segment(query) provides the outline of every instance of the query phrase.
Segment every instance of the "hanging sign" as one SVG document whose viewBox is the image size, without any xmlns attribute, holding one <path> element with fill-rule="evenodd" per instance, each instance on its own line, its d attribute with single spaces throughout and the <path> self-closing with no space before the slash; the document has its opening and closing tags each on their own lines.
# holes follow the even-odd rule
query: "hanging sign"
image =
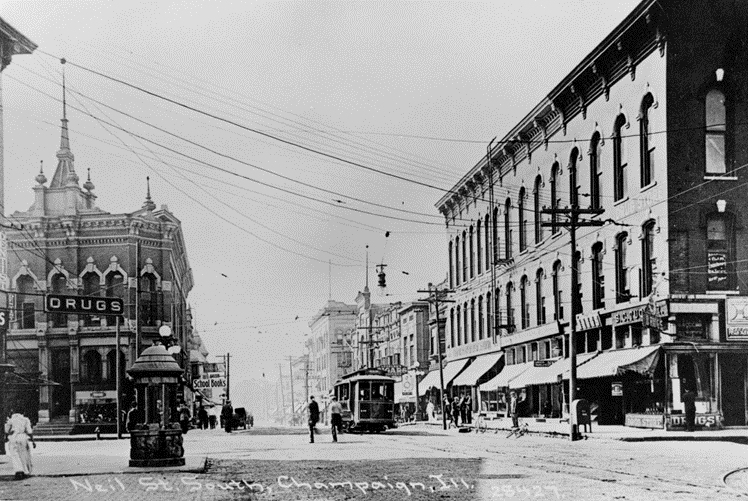
<svg viewBox="0 0 748 501">
<path fill-rule="evenodd" d="M 89 315 L 122 315 L 124 312 L 124 301 L 120 298 L 108 297 L 73 296 L 54 294 L 46 294 L 44 304 L 45 312 L 50 313 L 76 314 Z"/>
</svg>

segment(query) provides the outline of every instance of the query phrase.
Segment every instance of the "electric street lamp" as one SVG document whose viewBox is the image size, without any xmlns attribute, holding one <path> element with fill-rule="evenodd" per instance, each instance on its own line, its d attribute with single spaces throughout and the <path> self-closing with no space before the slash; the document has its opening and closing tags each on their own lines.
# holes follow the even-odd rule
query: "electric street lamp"
<svg viewBox="0 0 748 501">
<path fill-rule="evenodd" d="M 162 325 L 159 329 L 159 334 L 161 338 L 161 343 L 173 357 L 177 355 L 181 352 L 181 347 L 179 343 L 179 340 L 173 337 L 171 327 L 167 325 Z"/>
</svg>

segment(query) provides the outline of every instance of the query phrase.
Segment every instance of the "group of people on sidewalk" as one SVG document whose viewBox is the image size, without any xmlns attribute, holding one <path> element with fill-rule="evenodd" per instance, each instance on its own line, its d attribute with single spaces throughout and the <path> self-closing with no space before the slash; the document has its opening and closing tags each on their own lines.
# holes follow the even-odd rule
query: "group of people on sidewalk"
<svg viewBox="0 0 748 501">
<path fill-rule="evenodd" d="M 343 426 L 342 415 L 343 410 L 342 406 L 333 394 L 331 397 L 331 401 L 328 407 L 328 411 L 330 415 L 331 428 L 332 434 L 332 442 L 338 442 L 338 433 L 342 433 L 342 424 Z M 312 395 L 308 407 L 309 416 L 308 421 L 310 436 L 310 443 L 314 443 L 314 435 L 317 433 L 316 426 L 320 419 L 320 407 Z"/>
<path fill-rule="evenodd" d="M 464 394 L 460 396 L 456 396 L 450 401 L 449 397 L 445 396 L 443 402 L 443 408 L 450 425 L 456 427 L 472 424 L 472 399 L 470 394 Z M 431 401 L 427 406 L 427 413 L 429 421 L 436 420 L 435 412 L 435 408 Z"/>
</svg>

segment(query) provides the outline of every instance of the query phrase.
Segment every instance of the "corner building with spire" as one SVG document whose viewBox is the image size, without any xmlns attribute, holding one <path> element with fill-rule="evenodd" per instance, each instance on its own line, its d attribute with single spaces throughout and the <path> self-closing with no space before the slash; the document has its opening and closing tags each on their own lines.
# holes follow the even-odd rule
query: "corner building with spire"
<svg viewBox="0 0 748 501">
<path fill-rule="evenodd" d="M 124 373 L 139 353 L 159 339 L 159 327 L 168 325 L 182 349 L 176 358 L 182 366 L 189 370 L 188 340 L 191 335 L 187 297 L 193 286 L 193 276 L 187 255 L 180 221 L 163 205 L 159 210 L 151 198 L 149 183 L 145 201 L 141 208 L 131 213 L 112 214 L 97 207 L 89 169 L 87 179 L 81 187 L 70 145 L 67 117 L 63 113 L 60 148 L 57 154 L 57 166 L 49 185 L 42 168 L 36 178 L 34 203 L 27 211 L 13 213 L 13 229 L 7 230 L 8 248 L 9 301 L 12 314 L 7 339 L 8 358 L 16 367 L 16 374 L 31 384 L 32 391 L 15 392 L 10 398 L 14 406 L 41 423 L 51 422 L 67 426 L 86 423 L 116 423 L 116 317 L 45 313 L 44 294 L 50 293 L 92 297 L 121 297 L 125 304 L 125 314 L 120 319 L 120 355 L 121 408 L 125 410 L 135 396 Z"/>
</svg>

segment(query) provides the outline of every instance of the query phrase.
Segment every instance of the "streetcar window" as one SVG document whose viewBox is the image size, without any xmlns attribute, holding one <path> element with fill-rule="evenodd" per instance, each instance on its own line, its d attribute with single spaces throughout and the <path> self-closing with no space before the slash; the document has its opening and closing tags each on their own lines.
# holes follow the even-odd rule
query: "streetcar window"
<svg viewBox="0 0 748 501">
<path fill-rule="evenodd" d="M 338 388 L 339 394 L 338 396 L 338 400 L 347 400 L 349 397 L 349 390 L 348 385 L 344 385 L 339 387 Z"/>
<path fill-rule="evenodd" d="M 393 400 L 393 392 L 394 386 L 392 383 L 384 382 L 372 382 L 372 400 Z"/>
<path fill-rule="evenodd" d="M 369 381 L 360 381 L 358 384 L 359 388 L 359 392 L 360 400 L 371 400 L 371 390 Z"/>
</svg>

